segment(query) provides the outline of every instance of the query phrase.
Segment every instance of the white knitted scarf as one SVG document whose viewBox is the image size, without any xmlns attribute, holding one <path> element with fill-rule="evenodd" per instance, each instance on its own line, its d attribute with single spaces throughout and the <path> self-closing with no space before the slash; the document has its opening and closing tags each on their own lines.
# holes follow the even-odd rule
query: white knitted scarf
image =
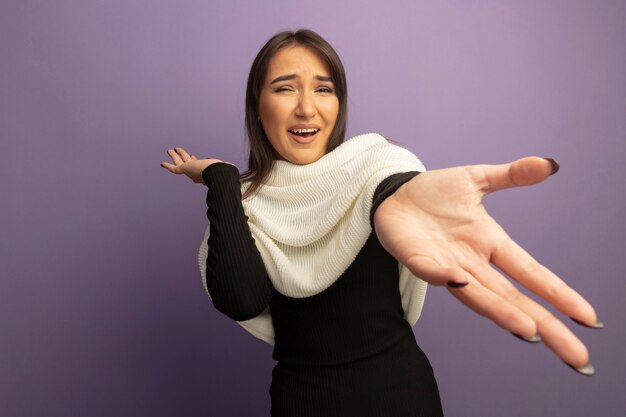
<svg viewBox="0 0 626 417">
<path fill-rule="evenodd" d="M 424 171 L 423 165 L 411 152 L 388 142 L 379 134 L 367 134 L 350 139 L 317 161 L 307 165 L 297 165 L 277 160 L 268 180 L 255 194 L 242 202 L 249 226 L 271 281 L 276 290 L 289 297 L 300 298 L 312 296 L 325 290 L 349 267 L 371 234 L 370 213 L 374 191 L 383 180 L 393 174 L 410 171 Z M 401 263 L 399 269 L 400 277 L 399 286 L 405 318 L 412 326 L 420 316 L 426 290 L 426 283 L 412 275 Z M 270 344 L 274 343 L 274 331 L 269 308 L 255 318 L 239 323 L 252 334 Z M 206 290 L 206 263 L 210 225 L 206 230 L 198 258 L 201 273 Z M 242 193 L 247 188 L 244 183 Z"/>
</svg>

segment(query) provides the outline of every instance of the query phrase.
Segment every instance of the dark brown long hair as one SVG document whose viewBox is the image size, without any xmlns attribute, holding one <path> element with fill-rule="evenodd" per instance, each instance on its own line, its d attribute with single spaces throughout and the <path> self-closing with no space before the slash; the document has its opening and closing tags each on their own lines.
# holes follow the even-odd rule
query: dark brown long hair
<svg viewBox="0 0 626 417">
<path fill-rule="evenodd" d="M 266 76 L 269 63 L 273 56 L 283 47 L 296 45 L 305 46 L 314 50 L 327 65 L 334 84 L 334 90 L 339 102 L 339 109 L 336 121 L 327 146 L 326 152 L 330 152 L 342 143 L 345 137 L 347 110 L 347 85 L 344 68 L 338 55 L 329 43 L 315 32 L 307 29 L 301 29 L 296 31 L 286 31 L 278 33 L 268 40 L 258 53 L 251 67 L 247 83 L 245 113 L 245 123 L 250 149 L 248 164 L 248 170 L 241 175 L 241 180 L 249 182 L 249 186 L 243 196 L 244 199 L 250 196 L 259 188 L 269 175 L 277 157 L 276 152 L 269 141 L 259 121 L 259 98 Z"/>
</svg>

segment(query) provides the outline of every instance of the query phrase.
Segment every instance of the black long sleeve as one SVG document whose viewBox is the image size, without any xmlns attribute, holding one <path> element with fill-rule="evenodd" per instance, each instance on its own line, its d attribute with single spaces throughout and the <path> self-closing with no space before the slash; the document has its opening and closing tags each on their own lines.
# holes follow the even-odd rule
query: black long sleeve
<svg viewBox="0 0 626 417">
<path fill-rule="evenodd" d="M 268 276 L 261 257 L 250 231 L 241 201 L 239 172 L 235 166 L 224 163 L 214 163 L 206 168 L 202 174 L 203 179 L 208 188 L 206 202 L 208 207 L 207 216 L 210 223 L 210 236 L 208 240 L 207 275 L 207 286 L 215 307 L 233 320 L 244 321 L 255 317 L 265 310 L 271 301 L 274 290 Z"/>
<path fill-rule="evenodd" d="M 382 202 L 404 184 L 412 179 L 420 173 L 419 171 L 410 171 L 391 175 L 381 182 L 377 187 L 374 193 L 372 205 L 370 212 L 370 224 L 374 230 L 374 214 Z"/>
</svg>

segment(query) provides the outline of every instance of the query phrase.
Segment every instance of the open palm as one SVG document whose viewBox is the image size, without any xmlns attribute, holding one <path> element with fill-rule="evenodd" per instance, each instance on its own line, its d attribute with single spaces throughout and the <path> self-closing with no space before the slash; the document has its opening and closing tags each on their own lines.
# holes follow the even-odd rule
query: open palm
<svg viewBox="0 0 626 417">
<path fill-rule="evenodd" d="M 401 187 L 381 204 L 375 214 L 375 227 L 378 238 L 389 253 L 410 269 L 413 274 L 434 285 L 447 285 L 451 293 L 468 307 L 529 342 L 541 340 L 563 360 L 581 373 L 593 374 L 586 347 L 566 326 L 546 309 L 522 293 L 492 265 L 496 266 L 525 287 L 548 301 L 560 311 L 581 323 L 591 327 L 601 327 L 594 310 L 589 303 L 554 274 L 535 260 L 509 237 L 506 233 L 487 213 L 481 199 L 488 193 L 509 187 L 535 184 L 544 180 L 554 172 L 554 165 L 547 159 L 531 157 L 502 165 L 482 165 L 452 168 L 422 173 Z"/>
</svg>

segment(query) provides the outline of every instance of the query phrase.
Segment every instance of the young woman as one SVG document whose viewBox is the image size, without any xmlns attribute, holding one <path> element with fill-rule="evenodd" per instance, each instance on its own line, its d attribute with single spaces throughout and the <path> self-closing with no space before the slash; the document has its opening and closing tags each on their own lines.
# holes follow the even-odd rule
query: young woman
<svg viewBox="0 0 626 417">
<path fill-rule="evenodd" d="M 275 345 L 273 356 L 277 361 L 270 390 L 273 416 L 442 416 L 438 390 L 429 362 L 416 343 L 411 328 L 419 316 L 427 283 L 444 286 L 462 303 L 523 340 L 544 343 L 572 368 L 586 375 L 594 374 L 585 346 L 550 312 L 515 289 L 512 283 L 493 268 L 491 263 L 579 323 L 595 328 L 603 327 L 590 304 L 511 240 L 480 203 L 485 194 L 505 188 L 539 183 L 559 170 L 555 160 L 533 157 L 495 166 L 479 165 L 425 172 L 417 157 L 372 133 L 345 141 L 347 91 L 343 67 L 333 48 L 315 32 L 304 30 L 277 34 L 264 45 L 252 65 L 247 85 L 246 124 L 250 145 L 249 168 L 242 176 L 232 164 L 215 159 L 198 159 L 179 147 L 167 151 L 173 162 L 161 164 L 172 173 L 188 175 L 194 182 L 206 184 L 209 226 L 200 256 L 206 286 L 216 308 L 240 323 L 253 334 Z"/>
</svg>

